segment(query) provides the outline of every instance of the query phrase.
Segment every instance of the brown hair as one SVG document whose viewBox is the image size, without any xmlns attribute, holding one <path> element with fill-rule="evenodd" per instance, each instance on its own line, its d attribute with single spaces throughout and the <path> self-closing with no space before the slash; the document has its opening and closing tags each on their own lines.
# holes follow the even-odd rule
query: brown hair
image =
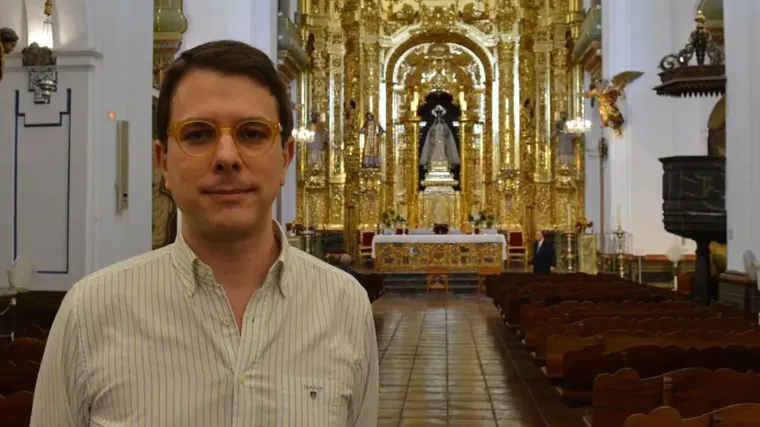
<svg viewBox="0 0 760 427">
<path fill-rule="evenodd" d="M 282 129 L 281 138 L 283 143 L 291 136 L 293 125 L 291 102 L 287 87 L 280 77 L 273 63 L 265 53 L 245 43 L 231 40 L 223 40 L 205 43 L 182 53 L 167 69 L 160 91 L 156 108 L 156 129 L 157 139 L 167 148 L 168 132 L 172 98 L 181 80 L 192 70 L 206 70 L 228 75 L 247 77 L 267 88 L 276 100 L 278 112 L 278 118 Z"/>
<path fill-rule="evenodd" d="M 0 42 L 5 43 L 13 43 L 18 42 L 19 38 L 15 31 L 10 28 L 6 27 L 4 28 L 0 28 Z"/>
</svg>

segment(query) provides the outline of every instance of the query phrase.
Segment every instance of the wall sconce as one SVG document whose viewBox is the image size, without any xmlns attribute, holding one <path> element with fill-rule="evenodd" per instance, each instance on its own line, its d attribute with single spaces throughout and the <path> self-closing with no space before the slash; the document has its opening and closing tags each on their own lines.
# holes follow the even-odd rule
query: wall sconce
<svg viewBox="0 0 760 427">
<path fill-rule="evenodd" d="M 52 51 L 49 47 L 41 47 L 36 43 L 32 43 L 31 45 L 23 49 L 21 53 L 23 58 L 22 63 L 28 74 L 28 91 L 34 93 L 34 104 L 49 104 L 52 94 L 57 91 L 58 78 L 57 69 L 57 60 Z"/>
</svg>

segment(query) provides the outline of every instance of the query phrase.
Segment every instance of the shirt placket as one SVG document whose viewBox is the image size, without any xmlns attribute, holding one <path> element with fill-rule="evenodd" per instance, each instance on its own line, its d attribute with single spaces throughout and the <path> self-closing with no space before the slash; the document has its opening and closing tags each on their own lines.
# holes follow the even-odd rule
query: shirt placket
<svg viewBox="0 0 760 427">
<path fill-rule="evenodd" d="M 249 421 L 256 420 L 258 414 L 254 413 L 256 406 L 252 403 L 261 397 L 256 394 L 261 389 L 260 385 L 256 384 L 257 378 L 255 374 L 261 359 L 261 350 L 267 339 L 266 334 L 266 323 L 271 305 L 272 296 L 276 289 L 276 284 L 271 282 L 273 274 L 270 274 L 261 289 L 254 293 L 244 313 L 236 364 L 236 371 L 238 375 L 238 380 L 235 404 L 237 421 L 234 425 L 249 426 Z"/>
</svg>

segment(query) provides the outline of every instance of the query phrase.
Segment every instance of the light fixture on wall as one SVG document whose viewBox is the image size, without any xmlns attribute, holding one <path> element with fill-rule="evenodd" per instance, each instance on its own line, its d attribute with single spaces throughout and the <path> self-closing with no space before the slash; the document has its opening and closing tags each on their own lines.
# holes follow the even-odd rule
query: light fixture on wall
<svg viewBox="0 0 760 427">
<path fill-rule="evenodd" d="M 590 130 L 591 126 L 591 121 L 580 118 L 576 118 L 565 123 L 565 128 L 568 133 L 572 134 L 581 135 L 586 133 Z"/>
<path fill-rule="evenodd" d="M 53 24 L 52 17 L 53 9 L 52 0 L 46 0 L 44 6 L 44 13 L 46 18 L 43 22 L 43 30 L 45 33 L 52 34 L 53 30 Z"/>
<path fill-rule="evenodd" d="M 40 47 L 37 43 L 33 43 L 22 50 L 22 64 L 27 71 L 28 75 L 28 91 L 34 93 L 34 104 L 49 104 L 52 94 L 57 91 L 58 76 L 57 71 L 57 60 L 52 51 L 49 47 Z"/>
</svg>

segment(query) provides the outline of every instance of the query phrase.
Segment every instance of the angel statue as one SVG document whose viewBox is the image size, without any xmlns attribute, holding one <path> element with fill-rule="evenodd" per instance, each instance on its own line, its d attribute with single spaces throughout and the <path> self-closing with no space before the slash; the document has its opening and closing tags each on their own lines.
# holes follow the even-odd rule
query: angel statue
<svg viewBox="0 0 760 427">
<path fill-rule="evenodd" d="M 367 113 L 365 117 L 365 121 L 359 133 L 365 137 L 363 152 L 362 164 L 364 168 L 380 168 L 380 139 L 385 132 L 385 130 L 380 125 L 375 122 L 374 115 L 371 113 Z"/>
<path fill-rule="evenodd" d="M 445 122 L 443 118 L 448 111 L 439 104 L 432 111 L 436 118 L 427 134 L 419 160 L 419 164 L 430 169 L 433 164 L 443 164 L 447 169 L 452 165 L 459 165 L 460 159 L 452 131 Z"/>
<path fill-rule="evenodd" d="M 0 81 L 2 80 L 4 71 L 5 61 L 5 55 L 11 53 L 15 48 L 17 44 L 19 38 L 15 31 L 10 28 L 4 27 L 6 28 L 0 28 Z"/>
<path fill-rule="evenodd" d="M 624 90 L 626 86 L 642 76 L 644 72 L 630 71 L 626 71 L 618 74 L 609 81 L 605 79 L 599 78 L 594 79 L 589 90 L 582 95 L 586 98 L 591 98 L 592 108 L 594 104 L 594 100 L 598 100 L 601 122 L 603 127 L 608 127 L 612 128 L 618 137 L 622 137 L 622 127 L 625 121 L 619 109 L 616 105 L 618 98 L 626 96 Z"/>
</svg>

